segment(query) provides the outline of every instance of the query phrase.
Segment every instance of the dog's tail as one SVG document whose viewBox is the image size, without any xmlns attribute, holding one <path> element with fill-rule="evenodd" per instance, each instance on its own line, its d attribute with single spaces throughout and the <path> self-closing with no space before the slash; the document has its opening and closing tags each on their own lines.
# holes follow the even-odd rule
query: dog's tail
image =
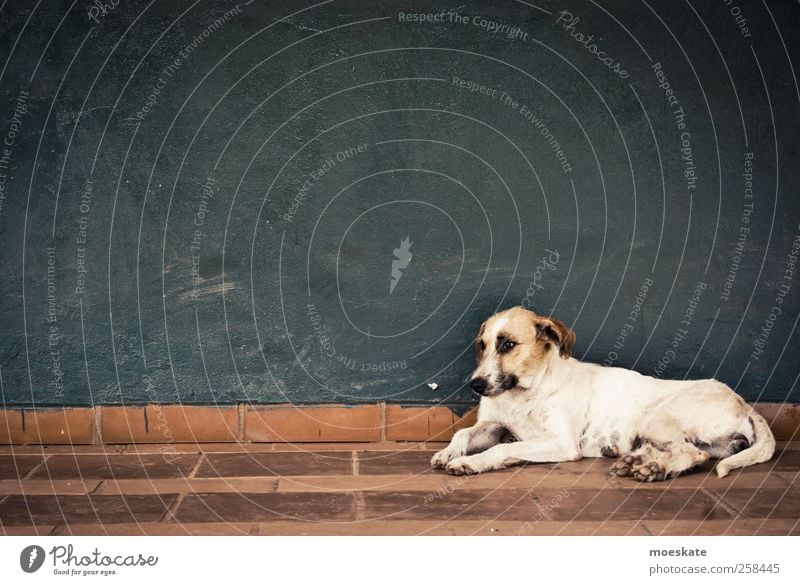
<svg viewBox="0 0 800 585">
<path fill-rule="evenodd" d="M 749 447 L 722 460 L 716 466 L 717 475 L 721 478 L 727 476 L 732 469 L 740 468 L 768 461 L 774 454 L 776 442 L 772 432 L 763 416 L 753 410 L 748 419 L 749 427 L 748 431 L 752 436 Z"/>
</svg>

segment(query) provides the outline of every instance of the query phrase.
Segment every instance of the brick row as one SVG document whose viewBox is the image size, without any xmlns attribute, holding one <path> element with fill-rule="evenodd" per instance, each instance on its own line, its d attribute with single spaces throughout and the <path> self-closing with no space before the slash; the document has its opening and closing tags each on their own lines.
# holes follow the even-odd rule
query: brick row
<svg viewBox="0 0 800 585">
<path fill-rule="evenodd" d="M 447 441 L 459 429 L 474 423 L 476 413 L 473 409 L 461 416 L 446 406 L 408 406 L 393 404 L 378 403 L 369 405 L 229 405 L 209 406 L 172 404 L 165 405 L 73 407 L 32 409 L 26 408 L 0 408 L 0 444 L 40 445 L 71 445 L 155 444 L 166 450 L 178 451 L 177 445 L 189 443 L 232 443 L 251 442 L 274 443 L 344 443 L 414 441 Z M 793 440 L 800 438 L 800 405 L 778 404 L 759 404 L 755 407 L 768 419 L 778 439 Z"/>
</svg>

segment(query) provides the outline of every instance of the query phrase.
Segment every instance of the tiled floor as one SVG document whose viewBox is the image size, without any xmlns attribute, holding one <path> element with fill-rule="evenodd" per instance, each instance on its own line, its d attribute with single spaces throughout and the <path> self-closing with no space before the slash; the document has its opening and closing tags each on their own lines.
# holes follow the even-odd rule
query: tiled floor
<svg viewBox="0 0 800 585">
<path fill-rule="evenodd" d="M 438 444 L 391 443 L 290 445 L 270 444 L 140 445 L 101 447 L 38 446 L 0 447 L 0 532 L 7 534 L 327 534 L 479 534 L 496 535 L 529 534 L 800 534 L 800 442 L 780 444 L 781 453 L 772 461 L 719 479 L 707 469 L 668 482 L 647 484 L 606 475 L 611 459 L 593 459 L 554 465 L 531 465 L 470 477 L 452 477 L 429 468 L 429 459 Z"/>
</svg>

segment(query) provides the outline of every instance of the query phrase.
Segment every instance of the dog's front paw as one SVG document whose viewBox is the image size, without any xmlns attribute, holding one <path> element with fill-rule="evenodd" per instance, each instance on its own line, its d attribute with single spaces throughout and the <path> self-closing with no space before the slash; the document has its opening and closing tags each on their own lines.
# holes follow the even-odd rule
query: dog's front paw
<svg viewBox="0 0 800 585">
<path fill-rule="evenodd" d="M 480 473 L 486 470 L 478 462 L 475 457 L 459 457 L 452 460 L 445 468 L 448 474 L 459 476 L 466 475 L 472 475 Z"/>
<path fill-rule="evenodd" d="M 464 454 L 456 450 L 448 447 L 438 452 L 432 457 L 431 462 L 432 467 L 441 469 L 446 468 L 451 461 L 463 455 Z"/>
</svg>

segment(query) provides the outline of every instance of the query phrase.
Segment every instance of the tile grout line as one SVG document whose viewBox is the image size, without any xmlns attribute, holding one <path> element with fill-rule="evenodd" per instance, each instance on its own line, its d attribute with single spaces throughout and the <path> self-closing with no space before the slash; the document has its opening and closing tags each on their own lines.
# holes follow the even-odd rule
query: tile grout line
<svg viewBox="0 0 800 585">
<path fill-rule="evenodd" d="M 93 445 L 103 445 L 102 428 L 102 405 L 97 405 L 94 407 L 93 418 L 94 427 L 93 440 Z"/>
<path fill-rule="evenodd" d="M 183 502 L 187 493 L 184 491 L 179 493 L 172 505 L 170 505 L 158 522 L 161 523 L 166 523 L 172 518 L 173 518 L 179 507 Z M 201 451 L 196 462 L 195 463 L 189 473 L 184 479 L 188 480 L 195 479 L 198 471 L 202 463 L 205 459 L 205 453 Z"/>
<path fill-rule="evenodd" d="M 194 464 L 188 475 L 187 474 L 186 479 L 195 479 L 203 462 L 206 460 L 206 456 L 204 452 L 200 451 L 197 461 Z"/>
<path fill-rule="evenodd" d="M 794 478 L 787 477 L 783 474 L 787 472 L 779 472 L 771 475 L 778 478 L 785 482 L 785 486 L 787 489 L 792 487 L 797 479 L 800 479 L 800 473 L 796 472 Z"/>
<path fill-rule="evenodd" d="M 29 479 L 32 475 L 52 457 L 52 454 L 47 454 L 43 457 L 42 461 L 37 464 L 30 470 L 21 478 L 18 479 L 22 480 Z"/>
<path fill-rule="evenodd" d="M 386 439 L 386 423 L 387 419 L 386 414 L 386 401 L 379 403 L 380 430 L 380 441 L 385 443 Z"/>
<path fill-rule="evenodd" d="M 170 519 L 174 518 L 174 514 L 176 513 L 178 508 L 182 503 L 185 496 L 184 492 L 178 494 L 174 502 L 168 508 L 164 513 L 162 517 L 158 521 L 158 523 L 168 523 Z M 158 493 L 159 497 L 163 497 L 163 494 L 159 494 Z"/>
<path fill-rule="evenodd" d="M 741 512 L 734 506 L 729 503 L 712 488 L 701 488 L 700 491 L 708 496 L 726 512 L 732 515 L 732 520 L 734 521 L 741 518 Z"/>
<path fill-rule="evenodd" d="M 353 493 L 354 501 L 354 521 L 362 521 L 366 519 L 365 511 L 366 505 L 363 492 L 361 491 L 357 491 Z"/>
</svg>

